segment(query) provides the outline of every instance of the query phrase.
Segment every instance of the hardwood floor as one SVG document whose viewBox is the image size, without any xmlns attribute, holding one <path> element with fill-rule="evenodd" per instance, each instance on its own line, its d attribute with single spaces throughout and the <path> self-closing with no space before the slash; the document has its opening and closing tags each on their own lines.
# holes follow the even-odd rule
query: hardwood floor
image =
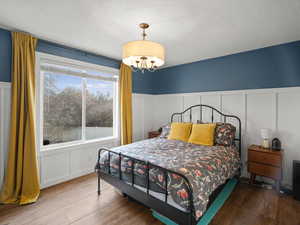
<svg viewBox="0 0 300 225">
<path fill-rule="evenodd" d="M 163 225 L 153 217 L 148 209 L 134 202 L 131 202 L 121 196 L 109 185 L 103 182 L 102 193 L 99 199 L 96 192 L 96 179 L 95 175 L 88 175 L 63 184 L 59 185 L 43 190 L 37 203 L 25 206 L 5 205 L 0 205 L 0 225 L 69 225 L 67 224 L 77 225 Z M 275 191 L 259 189 L 245 184 L 239 184 L 231 196 L 212 221 L 210 225 L 300 225 L 300 203 L 287 196 L 278 196 Z"/>
</svg>

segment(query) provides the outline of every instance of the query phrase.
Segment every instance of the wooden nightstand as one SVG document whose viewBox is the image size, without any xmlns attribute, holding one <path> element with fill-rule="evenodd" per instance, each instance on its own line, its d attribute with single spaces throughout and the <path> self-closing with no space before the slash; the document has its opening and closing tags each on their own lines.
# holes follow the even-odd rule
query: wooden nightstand
<svg viewBox="0 0 300 225">
<path fill-rule="evenodd" d="M 278 192 L 280 189 L 280 184 L 282 177 L 282 157 L 283 159 L 282 151 L 277 151 L 275 150 L 262 148 L 261 146 L 255 145 L 251 145 L 248 149 L 248 172 L 251 173 L 251 177 L 250 182 L 253 183 L 257 175 L 271 178 L 275 180 L 276 180 L 276 188 Z"/>
<path fill-rule="evenodd" d="M 148 138 L 153 138 L 158 137 L 161 133 L 162 132 L 156 131 L 150 131 L 148 134 Z"/>
</svg>

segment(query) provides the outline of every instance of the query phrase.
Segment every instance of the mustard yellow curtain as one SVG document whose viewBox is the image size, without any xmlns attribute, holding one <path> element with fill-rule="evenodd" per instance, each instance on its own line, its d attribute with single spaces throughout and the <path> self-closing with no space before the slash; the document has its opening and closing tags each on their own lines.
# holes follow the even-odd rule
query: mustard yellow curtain
<svg viewBox="0 0 300 225">
<path fill-rule="evenodd" d="M 120 69 L 120 102 L 121 124 L 121 144 L 124 145 L 132 143 L 132 71 L 130 67 L 122 63 Z"/>
<path fill-rule="evenodd" d="M 39 195 L 40 191 L 35 138 L 35 51 L 37 39 L 27 34 L 16 32 L 12 32 L 13 53 L 12 66 L 12 89 L 11 112 L 11 117 L 10 138 L 7 167 L 4 184 L 0 194 L 0 203 L 14 203 L 25 204 L 35 202 Z"/>
</svg>

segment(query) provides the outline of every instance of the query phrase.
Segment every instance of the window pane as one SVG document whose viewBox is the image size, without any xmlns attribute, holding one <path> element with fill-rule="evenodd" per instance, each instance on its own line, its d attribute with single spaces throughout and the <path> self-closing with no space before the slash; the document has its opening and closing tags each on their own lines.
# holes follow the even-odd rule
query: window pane
<svg viewBox="0 0 300 225">
<path fill-rule="evenodd" d="M 82 78 L 74 76 L 50 73 L 51 72 L 44 72 L 44 123 L 43 129 L 44 137 L 44 144 L 50 144 L 68 142 L 82 139 Z"/>
<path fill-rule="evenodd" d="M 114 83 L 110 81 L 104 81 L 93 79 L 87 79 L 86 98 L 86 138 L 87 140 L 106 137 L 113 136 L 113 103 L 114 87 Z"/>
</svg>

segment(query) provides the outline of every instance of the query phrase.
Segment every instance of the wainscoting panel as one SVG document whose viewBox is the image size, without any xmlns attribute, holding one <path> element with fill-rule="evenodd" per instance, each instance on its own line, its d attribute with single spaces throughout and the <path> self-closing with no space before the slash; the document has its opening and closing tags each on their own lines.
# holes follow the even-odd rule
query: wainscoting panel
<svg viewBox="0 0 300 225">
<path fill-rule="evenodd" d="M 151 131 L 158 129 L 159 128 L 155 125 L 155 121 L 154 119 L 156 112 L 157 114 L 157 109 L 153 106 L 157 107 L 155 95 L 141 94 L 133 94 L 132 100 L 133 102 L 133 141 L 137 141 L 142 140 L 148 137 L 148 132 Z"/>
<path fill-rule="evenodd" d="M 187 109 L 189 107 L 194 105 L 201 104 L 201 99 L 200 95 L 185 95 L 187 96 L 183 96 L 183 110 Z M 197 123 L 198 120 L 200 120 L 200 111 L 199 107 L 192 109 L 192 121 L 193 123 Z M 184 120 L 188 122 L 190 121 L 190 117 L 189 113 L 185 113 L 184 116 Z"/>
<path fill-rule="evenodd" d="M 145 120 L 145 105 L 146 95 L 140 94 L 134 94 L 132 99 L 133 111 L 133 141 L 136 141 L 144 139 L 145 131 L 144 133 L 145 128 L 144 124 Z"/>
<path fill-rule="evenodd" d="M 95 165 L 95 156 L 97 156 L 97 148 L 86 148 L 84 154 L 83 153 L 83 152 L 79 150 L 75 151 L 71 151 L 70 156 L 70 173 L 72 177 L 75 177 L 83 173 L 87 173 L 93 169 L 92 165 Z"/>
<path fill-rule="evenodd" d="M 283 92 L 278 94 L 278 131 L 279 137 L 282 142 L 282 146 L 284 150 L 284 182 L 291 184 L 292 182 L 292 160 L 300 160 L 300 134 L 299 130 L 300 122 L 300 92 L 286 92 L 288 93 Z"/>
<path fill-rule="evenodd" d="M 148 132 L 150 131 L 157 130 L 159 127 L 156 126 L 155 121 L 155 116 L 158 110 L 159 109 L 154 108 L 154 107 L 156 104 L 157 99 L 152 95 L 144 95 L 144 118 L 143 124 L 144 122 L 144 139 L 148 137 Z M 134 118 L 133 119 L 134 121 Z"/>
<path fill-rule="evenodd" d="M 241 120 L 242 128 L 242 134 L 244 134 L 245 128 L 245 96 L 242 94 L 226 94 L 221 96 L 222 100 L 222 107 L 221 111 L 226 114 L 238 116 Z M 228 117 L 227 122 L 231 123 L 237 127 L 238 126 L 238 122 L 234 119 L 229 118 Z"/>
<path fill-rule="evenodd" d="M 41 167 L 40 169 L 41 173 L 41 185 L 42 187 L 46 187 L 57 183 L 63 181 L 67 179 L 70 173 L 70 160 L 69 153 L 65 151 L 60 152 L 56 150 L 55 154 L 51 154 L 43 155 L 43 153 L 41 153 L 40 163 Z"/>
<path fill-rule="evenodd" d="M 207 95 L 202 95 L 201 98 L 201 104 L 209 105 L 216 108 L 216 109 L 221 110 L 221 95 L 219 94 L 211 94 Z M 211 110 L 207 108 L 203 108 L 203 122 L 211 122 Z M 215 114 L 215 116 L 214 116 L 217 121 L 220 121 L 220 119 L 219 115 Z"/>
<path fill-rule="evenodd" d="M 247 141 L 250 145 L 251 143 L 260 144 L 262 140 L 260 130 L 262 128 L 267 128 L 271 130 L 271 135 L 275 134 L 276 124 L 276 97 L 275 93 L 261 93 L 257 94 L 247 94 Z"/>
<path fill-rule="evenodd" d="M 153 97 L 155 98 L 154 105 L 151 111 L 154 115 L 154 122 L 153 120 L 154 128 L 155 130 L 164 125 L 170 122 L 171 116 L 174 112 L 179 112 L 183 111 L 183 96 L 173 95 L 157 95 Z"/>
<path fill-rule="evenodd" d="M 222 108 L 222 112 L 226 114 L 238 116 L 241 120 L 242 130 L 241 129 L 242 139 L 242 149 L 246 149 L 247 147 L 246 140 L 246 136 L 245 134 L 246 130 L 245 113 L 246 109 L 245 102 L 245 95 L 243 94 L 224 94 L 221 96 Z M 245 177 L 247 174 L 247 170 L 246 165 L 247 159 L 247 155 L 245 151 L 242 151 L 242 153 L 241 157 L 243 165 L 243 169 L 242 173 Z M 231 119 L 229 118 L 225 121 L 232 124 L 238 128 L 238 123 L 235 119 Z"/>
<path fill-rule="evenodd" d="M 3 183 L 3 182 L 6 165 L 8 148 L 9 138 L 9 132 L 10 112 L 10 103 L 11 87 L 10 83 L 2 82 L 0 82 L 0 189 Z"/>
</svg>

